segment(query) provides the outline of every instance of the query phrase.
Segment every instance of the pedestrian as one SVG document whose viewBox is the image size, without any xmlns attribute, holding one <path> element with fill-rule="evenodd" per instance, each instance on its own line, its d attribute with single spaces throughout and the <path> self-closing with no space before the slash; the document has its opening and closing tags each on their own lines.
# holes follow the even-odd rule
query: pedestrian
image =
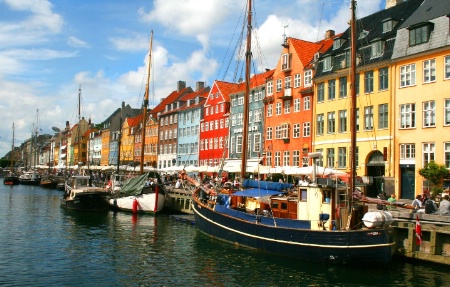
<svg viewBox="0 0 450 287">
<path fill-rule="evenodd" d="M 422 203 L 422 195 L 418 194 L 412 203 L 412 207 L 413 205 L 414 212 L 423 213 L 424 211 Z"/>
<path fill-rule="evenodd" d="M 440 203 L 439 208 L 437 212 L 437 214 L 442 215 L 450 215 L 450 206 L 449 195 L 444 195 L 443 199 Z"/>
<path fill-rule="evenodd" d="M 389 199 L 388 200 L 388 201 L 390 204 L 388 207 L 389 210 L 393 210 L 396 209 L 394 203 L 395 205 L 396 199 L 396 195 L 393 193 L 392 193 Z"/>
</svg>

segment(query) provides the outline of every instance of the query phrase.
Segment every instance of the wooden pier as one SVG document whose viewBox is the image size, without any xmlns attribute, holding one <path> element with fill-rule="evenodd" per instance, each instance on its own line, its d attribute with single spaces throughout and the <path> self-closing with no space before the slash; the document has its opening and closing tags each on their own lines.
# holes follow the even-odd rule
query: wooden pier
<svg viewBox="0 0 450 287">
<path fill-rule="evenodd" d="M 192 193 L 190 190 L 174 188 L 166 192 L 165 208 L 172 211 L 187 214 L 193 214 L 191 203 Z"/>
<path fill-rule="evenodd" d="M 393 216 L 395 221 L 393 225 L 395 230 L 394 236 L 396 243 L 396 255 L 411 258 L 418 259 L 443 264 L 450 265 L 450 216 L 445 216 L 430 214 L 414 213 L 403 211 L 390 211 Z M 419 246 L 416 242 L 416 216 L 418 216 L 422 232 L 422 241 Z"/>
</svg>

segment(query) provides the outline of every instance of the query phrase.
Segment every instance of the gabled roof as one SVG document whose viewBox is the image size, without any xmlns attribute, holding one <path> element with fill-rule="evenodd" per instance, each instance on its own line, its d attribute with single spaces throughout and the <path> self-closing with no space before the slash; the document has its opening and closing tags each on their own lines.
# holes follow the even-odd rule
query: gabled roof
<svg viewBox="0 0 450 287">
<path fill-rule="evenodd" d="M 151 110 L 151 114 L 155 116 L 157 113 L 165 111 L 166 105 L 170 104 L 176 101 L 182 96 L 186 93 L 192 92 L 192 88 L 188 87 L 181 89 L 179 92 L 176 90 L 172 92 L 165 98 L 156 106 Z"/>
<path fill-rule="evenodd" d="M 357 34 L 357 45 L 360 61 L 358 66 L 384 61 L 392 58 L 393 50 L 398 29 L 413 13 L 422 3 L 425 0 L 408 0 L 387 9 L 382 10 L 357 20 L 356 22 Z M 319 60 L 314 78 L 333 73 L 342 69 L 340 62 L 346 59 L 344 53 L 349 51 L 350 41 L 350 27 L 342 34 L 341 38 L 348 39 L 340 48 L 334 49 L 331 47 L 324 53 L 321 59 L 328 56 L 334 56 L 334 59 L 331 70 L 323 71 L 323 62 Z M 371 51 L 370 46 L 372 42 L 381 40 L 385 42 L 385 47 L 382 55 L 378 57 L 371 57 Z M 382 22 L 387 19 L 392 19 L 398 21 L 397 25 L 387 32 L 383 32 L 383 27 Z M 360 37 L 363 30 L 368 32 L 365 37 Z"/>
<path fill-rule="evenodd" d="M 236 92 L 238 88 L 238 84 L 234 83 L 224 82 L 225 81 L 216 80 L 215 83 L 220 93 L 223 97 L 226 102 L 229 102 L 230 100 L 230 99 L 229 95 Z"/>
<path fill-rule="evenodd" d="M 323 52 L 330 48 L 333 43 L 333 39 L 325 39 L 319 42 L 315 43 L 299 39 L 292 38 L 288 38 L 288 42 L 290 42 L 299 58 L 303 66 L 303 67 L 307 67 L 313 59 L 315 54 L 319 52 Z"/>
<path fill-rule="evenodd" d="M 130 128 L 132 127 L 135 127 L 139 125 L 142 122 L 143 114 L 140 114 L 140 115 L 133 117 L 125 119 L 127 120 L 127 123 Z"/>
<path fill-rule="evenodd" d="M 438 18 L 442 16 L 449 16 L 450 12 L 450 1 L 446 0 L 425 0 L 421 6 L 401 25 L 400 29 L 408 27 L 434 19 Z"/>
<path fill-rule="evenodd" d="M 268 70 L 262 73 L 254 75 L 250 78 L 250 89 L 252 89 L 266 84 L 266 79 L 272 77 L 275 71 L 275 69 L 271 69 L 273 70 Z M 230 93 L 233 94 L 240 93 L 245 91 L 245 81 L 241 83 L 240 82 L 234 92 Z"/>
</svg>

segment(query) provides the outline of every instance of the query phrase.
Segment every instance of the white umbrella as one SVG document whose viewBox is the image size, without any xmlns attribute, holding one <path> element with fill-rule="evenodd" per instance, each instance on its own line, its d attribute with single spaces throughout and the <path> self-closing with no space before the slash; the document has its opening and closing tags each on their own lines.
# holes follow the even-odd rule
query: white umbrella
<svg viewBox="0 0 450 287">
<path fill-rule="evenodd" d="M 186 172 L 197 172 L 199 171 L 199 167 L 197 167 L 193 165 L 190 165 L 185 168 Z"/>
</svg>

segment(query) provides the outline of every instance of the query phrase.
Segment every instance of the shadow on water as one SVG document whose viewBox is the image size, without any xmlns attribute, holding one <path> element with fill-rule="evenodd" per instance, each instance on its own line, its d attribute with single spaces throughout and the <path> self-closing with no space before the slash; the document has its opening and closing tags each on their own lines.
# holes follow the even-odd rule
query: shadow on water
<svg viewBox="0 0 450 287">
<path fill-rule="evenodd" d="M 352 286 L 446 286 L 450 280 L 450 276 L 447 271 L 447 266 L 419 261 L 406 261 L 396 257 L 389 264 L 377 266 L 364 266 L 355 264 L 350 266 L 333 265 L 299 261 L 294 258 L 285 257 L 256 250 L 237 246 L 211 238 L 199 232 L 195 237 L 195 247 L 197 260 L 195 262 L 198 272 L 195 276 L 201 276 L 207 285 L 226 286 Z"/>
</svg>

